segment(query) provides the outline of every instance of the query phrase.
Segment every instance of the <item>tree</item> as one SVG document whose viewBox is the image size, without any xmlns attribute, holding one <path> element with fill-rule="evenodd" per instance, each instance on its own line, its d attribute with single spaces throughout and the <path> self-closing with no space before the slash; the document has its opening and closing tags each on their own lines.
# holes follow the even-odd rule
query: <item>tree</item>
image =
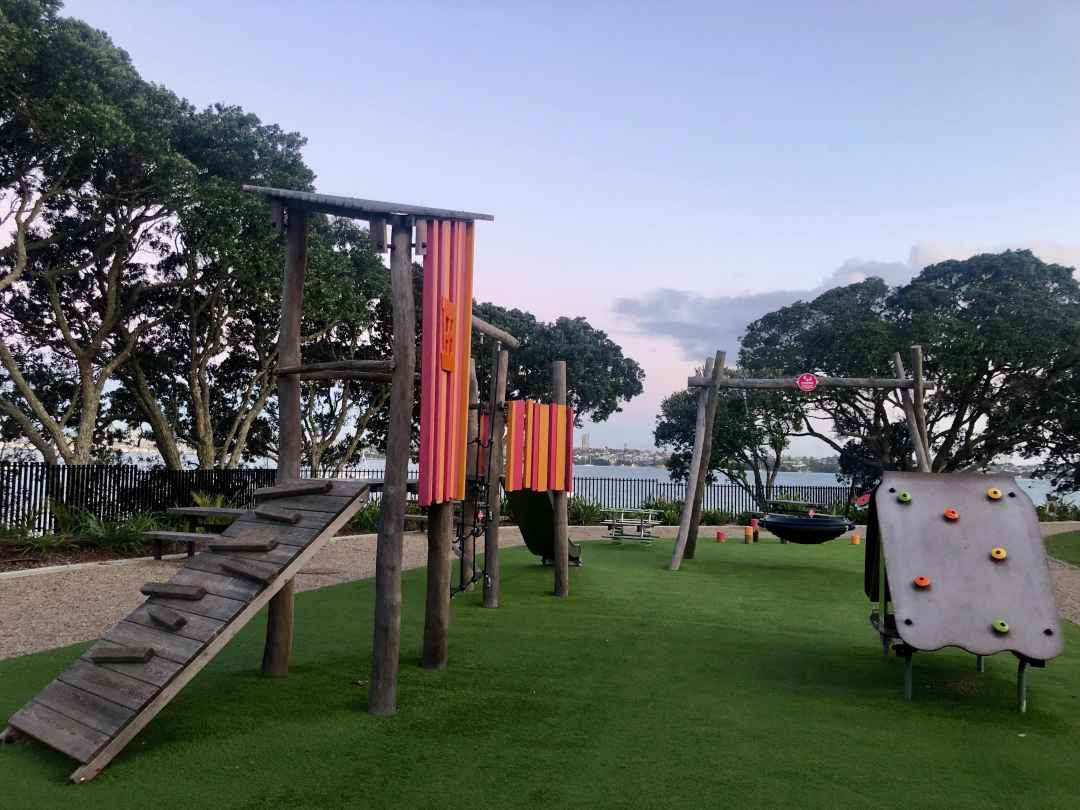
<svg viewBox="0 0 1080 810">
<path fill-rule="evenodd" d="M 506 309 L 490 303 L 481 303 L 474 306 L 474 312 L 483 319 L 507 331 L 521 341 L 521 347 L 511 351 L 507 387 L 507 398 L 530 398 L 548 400 L 551 395 L 551 362 L 564 359 L 567 364 L 567 404 L 573 408 L 578 426 L 584 418 L 599 423 L 621 410 L 621 405 L 642 392 L 645 373 L 637 362 L 623 355 L 622 349 L 602 331 L 594 328 L 582 317 L 573 318 L 561 317 L 550 323 L 538 321 L 532 314 L 516 309 Z M 481 391 L 488 390 L 491 367 L 491 355 L 478 334 L 473 334 L 473 349 Z"/>
<path fill-rule="evenodd" d="M 155 250 L 170 214 L 170 191 L 191 182 L 191 165 L 170 146 L 185 106 L 169 92 L 141 81 L 125 52 L 115 47 L 105 35 L 78 21 L 58 17 L 58 3 L 23 0 L 0 7 L 0 38 L 15 45 L 13 58 L 4 64 L 0 109 L 0 191 L 11 240 L 0 247 L 0 412 L 51 462 L 86 463 L 102 448 L 111 420 L 103 406 L 104 393 L 144 332 L 155 326 L 139 309 L 153 294 L 177 287 L 176 282 L 142 260 L 143 252 Z"/>
<path fill-rule="evenodd" d="M 748 493 L 763 510 L 774 496 L 775 481 L 783 463 L 783 455 L 788 445 L 788 436 L 798 429 L 801 422 L 800 408 L 789 394 L 773 391 L 720 389 L 716 420 L 711 427 L 713 439 L 709 462 L 709 481 L 717 471 Z M 697 401 L 696 392 L 683 389 L 663 399 L 654 434 L 656 447 L 671 447 L 673 451 L 666 465 L 674 479 L 687 479 L 695 436 Z"/>
<path fill-rule="evenodd" d="M 1074 366 L 1080 330 L 1080 288 L 1068 267 L 1044 263 L 1027 250 L 984 255 L 929 266 L 907 285 L 891 290 L 878 278 L 831 290 L 810 302 L 796 302 L 748 325 L 739 360 L 746 369 L 775 369 L 789 376 L 804 371 L 840 376 L 893 376 L 891 353 L 916 342 L 925 347 L 927 375 L 937 387 L 927 397 L 927 420 L 935 472 L 984 467 L 1003 454 L 1034 452 L 1046 445 L 1046 426 L 1060 404 L 1053 393 Z M 913 469 L 912 451 L 895 391 L 860 391 L 823 389 L 804 399 L 805 430 L 792 435 L 815 435 L 841 454 L 842 463 L 872 465 L 877 469 Z"/>
</svg>

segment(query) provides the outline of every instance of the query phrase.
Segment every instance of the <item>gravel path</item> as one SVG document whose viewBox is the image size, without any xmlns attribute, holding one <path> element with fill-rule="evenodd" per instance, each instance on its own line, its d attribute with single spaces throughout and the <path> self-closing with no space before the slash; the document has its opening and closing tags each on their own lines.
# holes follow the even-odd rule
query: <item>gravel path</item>
<svg viewBox="0 0 1080 810">
<path fill-rule="evenodd" d="M 97 638 L 106 630 L 138 606 L 145 599 L 138 591 L 145 582 L 168 580 L 184 560 L 148 560 L 120 564 L 94 564 L 74 570 L 37 573 L 0 578 L 0 660 Z M 356 535 L 335 538 L 320 551 L 297 577 L 297 590 L 304 591 L 374 576 L 376 535 Z M 426 535 L 408 532 L 404 537 L 403 568 L 408 569 L 426 566 L 427 558 Z M 503 528 L 500 533 L 500 547 L 520 545 L 522 541 L 516 528 Z"/>
</svg>

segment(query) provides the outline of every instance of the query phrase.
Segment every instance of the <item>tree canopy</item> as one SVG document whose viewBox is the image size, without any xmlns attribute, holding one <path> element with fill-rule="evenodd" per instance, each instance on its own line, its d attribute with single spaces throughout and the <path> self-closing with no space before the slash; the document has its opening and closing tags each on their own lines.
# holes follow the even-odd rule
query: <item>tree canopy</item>
<svg viewBox="0 0 1080 810">
<path fill-rule="evenodd" d="M 565 359 L 567 366 L 567 403 L 574 409 L 578 426 L 585 419 L 600 423 L 621 410 L 621 405 L 642 392 L 645 373 L 636 361 L 624 355 L 621 348 L 604 332 L 593 327 L 582 317 L 560 317 L 551 323 L 539 321 L 533 314 L 517 309 L 508 309 L 489 303 L 479 303 L 473 311 L 483 319 L 509 332 L 521 341 L 521 347 L 510 352 L 507 388 L 507 398 L 529 398 L 549 400 L 551 395 L 551 362 Z M 482 336 L 473 333 L 473 351 L 482 390 L 486 390 L 491 370 L 491 353 L 483 348 Z"/>
<path fill-rule="evenodd" d="M 1050 426 L 1061 415 L 1075 367 L 1080 336 L 1080 288 L 1070 268 L 1041 261 L 1029 250 L 988 254 L 928 266 L 910 282 L 892 290 L 877 278 L 827 291 L 810 302 L 798 302 L 750 323 L 743 339 L 739 364 L 746 369 L 793 374 L 806 371 L 839 376 L 893 376 L 892 353 L 916 343 L 924 346 L 926 375 L 937 387 L 926 397 L 933 470 L 941 472 L 984 467 L 1003 455 L 1054 451 Z M 911 445 L 903 428 L 895 392 L 822 389 L 801 400 L 806 429 L 791 435 L 816 435 L 839 452 L 846 468 L 869 464 L 878 469 L 914 469 Z"/>
</svg>

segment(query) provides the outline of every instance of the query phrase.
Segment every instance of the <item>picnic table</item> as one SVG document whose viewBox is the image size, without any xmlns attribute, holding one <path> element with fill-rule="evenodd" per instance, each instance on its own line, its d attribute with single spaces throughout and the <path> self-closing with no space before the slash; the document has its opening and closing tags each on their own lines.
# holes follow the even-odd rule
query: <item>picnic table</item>
<svg viewBox="0 0 1080 810">
<path fill-rule="evenodd" d="M 604 512 L 610 516 L 601 522 L 607 529 L 609 538 L 617 540 L 632 540 L 640 542 L 650 542 L 652 538 L 652 528 L 660 524 L 657 519 L 658 511 L 647 509 L 608 509 Z"/>
</svg>

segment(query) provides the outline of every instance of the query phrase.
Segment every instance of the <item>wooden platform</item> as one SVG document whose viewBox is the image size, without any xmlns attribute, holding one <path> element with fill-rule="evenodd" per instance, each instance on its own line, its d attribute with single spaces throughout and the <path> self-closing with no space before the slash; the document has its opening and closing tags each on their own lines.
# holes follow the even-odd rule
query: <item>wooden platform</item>
<svg viewBox="0 0 1080 810">
<path fill-rule="evenodd" d="M 8 726 L 83 763 L 70 777 L 78 783 L 95 777 L 206 664 L 241 630 L 285 583 L 291 580 L 327 540 L 334 536 L 367 499 L 367 481 L 335 479 L 329 492 L 271 501 L 301 516 L 294 525 L 260 519 L 248 512 L 222 532 L 222 539 L 238 542 L 273 541 L 277 544 L 267 552 L 202 551 L 186 562 L 169 583 L 205 589 L 205 595 L 196 601 L 153 596 L 112 628 L 92 648 L 10 718 Z M 103 648 L 149 648 L 154 653 L 143 662 L 93 662 L 94 651 Z M 161 613 L 150 608 L 160 607 L 185 620 L 172 630 L 162 624 Z"/>
</svg>

